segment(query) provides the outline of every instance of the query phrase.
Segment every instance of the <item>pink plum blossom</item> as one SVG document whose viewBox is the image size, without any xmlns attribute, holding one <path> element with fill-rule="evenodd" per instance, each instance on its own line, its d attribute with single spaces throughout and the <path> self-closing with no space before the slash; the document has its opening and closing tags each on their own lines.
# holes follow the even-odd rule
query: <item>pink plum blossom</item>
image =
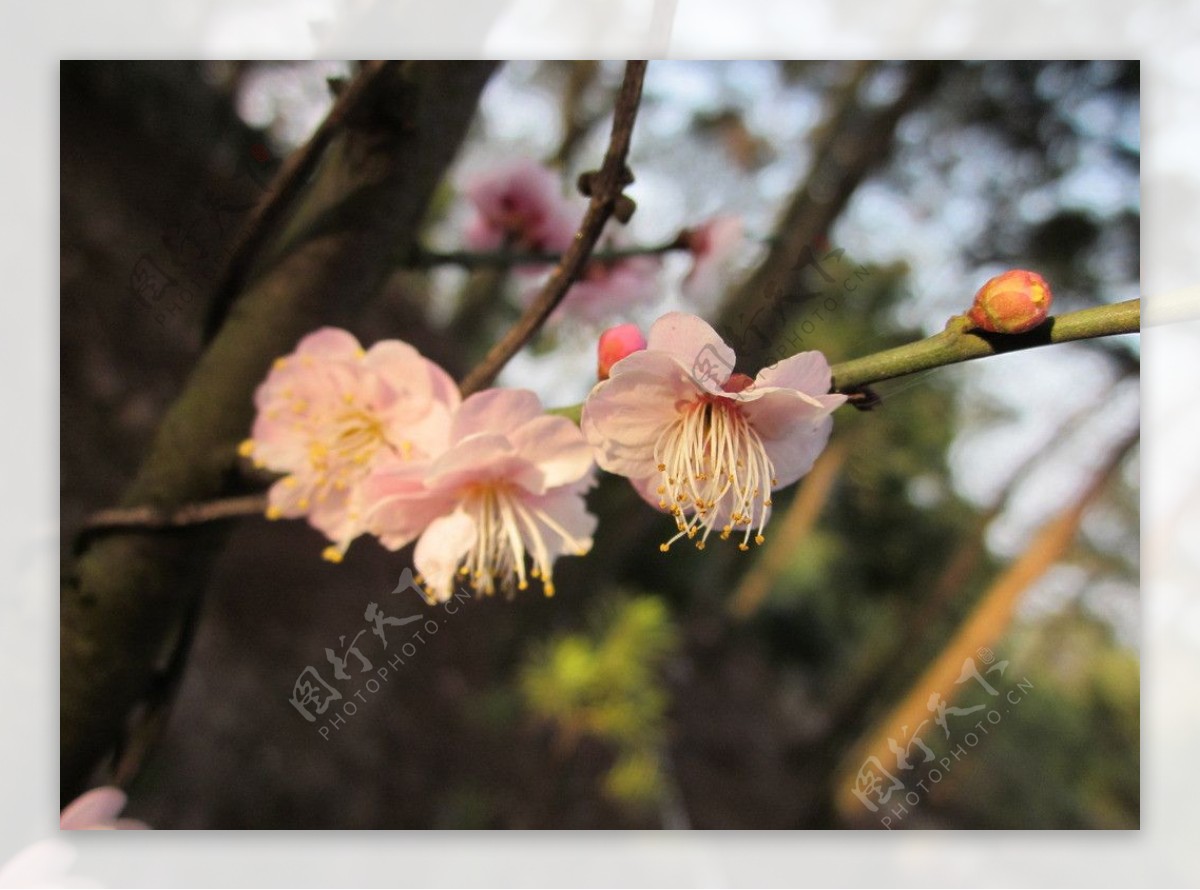
<svg viewBox="0 0 1200 890">
<path fill-rule="evenodd" d="M 323 328 L 305 337 L 292 354 L 279 359 L 254 396 L 258 411 L 251 438 L 241 444 L 240 452 L 260 466 L 286 475 L 269 489 L 267 518 L 303 517 L 335 543 L 323 553 L 331 561 L 340 561 L 351 541 L 363 531 L 360 484 L 374 467 L 385 461 L 418 461 L 438 455 L 447 445 L 451 416 L 461 399 L 453 380 L 436 364 L 422 357 L 411 345 L 395 340 L 381 341 L 365 352 L 355 337 L 342 329 Z"/>
<path fill-rule="evenodd" d="M 597 348 L 598 360 L 597 376 L 601 380 L 607 379 L 614 364 L 632 353 L 646 348 L 646 340 L 636 324 L 626 323 L 609 328 L 600 335 Z"/>
<path fill-rule="evenodd" d="M 494 250 L 506 245 L 523 250 L 553 252 L 563 250 L 570 244 L 583 212 L 572 208 L 564 198 L 557 175 L 531 159 L 519 159 L 472 178 L 463 191 L 476 212 L 467 224 L 464 235 L 467 245 L 473 250 Z"/>
<path fill-rule="evenodd" d="M 660 547 L 665 551 L 680 537 L 696 538 L 701 550 L 715 529 L 723 540 L 740 533 L 739 548 L 746 550 L 751 537 L 761 544 L 772 504 L 770 492 L 791 484 L 808 472 L 827 442 L 832 426 L 831 412 L 844 403 L 846 396 L 829 393 L 832 373 L 823 354 L 813 351 L 800 353 L 762 370 L 754 379 L 734 371 L 735 354 L 706 322 L 689 314 L 674 312 L 662 316 L 651 328 L 646 349 L 629 355 L 612 368 L 611 378 L 595 385 L 584 404 L 581 425 L 602 469 L 628 477 L 645 500 L 675 516 L 677 534 Z"/>
<path fill-rule="evenodd" d="M 125 793 L 120 789 L 113 786 L 104 786 L 90 790 L 74 800 L 60 814 L 60 830 L 145 830 L 149 827 L 138 820 L 118 818 L 127 801 Z"/>
<path fill-rule="evenodd" d="M 590 447 L 570 419 L 544 414 L 538 396 L 525 389 L 488 389 L 466 398 L 453 415 L 448 450 L 423 467 L 397 462 L 376 469 L 364 485 L 368 527 L 388 549 L 395 550 L 418 538 L 414 553 L 414 564 L 429 601 L 448 601 L 459 577 L 477 592 L 492 595 L 498 584 L 509 596 L 528 587 L 527 576 L 541 581 L 546 596 L 554 595 L 552 568 L 560 554 L 585 555 L 591 548 L 596 519 L 587 511 L 583 495 L 594 483 L 594 465 Z M 527 573 L 526 556 L 533 563 Z"/>
<path fill-rule="evenodd" d="M 633 256 L 613 261 L 593 260 L 585 268 L 578 281 L 571 286 L 558 309 L 562 314 L 594 322 L 623 312 L 636 305 L 654 299 L 659 289 L 659 274 L 661 263 L 656 256 Z"/>
<path fill-rule="evenodd" d="M 685 233 L 684 242 L 693 257 L 693 264 L 682 283 L 683 292 L 690 297 L 703 297 L 716 293 L 728 268 L 744 241 L 744 230 L 742 217 L 734 215 L 720 215 Z"/>
</svg>

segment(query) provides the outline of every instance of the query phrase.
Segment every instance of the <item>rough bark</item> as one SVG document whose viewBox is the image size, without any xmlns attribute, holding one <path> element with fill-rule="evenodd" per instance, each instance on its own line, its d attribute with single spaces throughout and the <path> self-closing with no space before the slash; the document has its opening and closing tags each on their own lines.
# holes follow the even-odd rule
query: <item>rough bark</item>
<svg viewBox="0 0 1200 890">
<path fill-rule="evenodd" d="M 415 62 L 392 65 L 378 86 L 370 111 L 352 120 L 330 141 L 309 182 L 278 231 L 267 239 L 226 322 L 200 360 L 159 429 L 148 454 L 120 505 L 169 508 L 229 493 L 236 444 L 246 435 L 252 420 L 252 393 L 275 357 L 290 350 L 304 333 L 326 323 L 343 323 L 378 289 L 398 248 L 413 243 L 431 195 L 464 136 L 493 64 Z M 69 800 L 118 741 L 131 713 L 154 689 L 158 672 L 176 647 L 185 618 L 195 606 L 224 535 L 212 529 L 202 535 L 152 531 L 122 531 L 97 539 L 63 571 L 60 670 L 61 797 Z"/>
</svg>

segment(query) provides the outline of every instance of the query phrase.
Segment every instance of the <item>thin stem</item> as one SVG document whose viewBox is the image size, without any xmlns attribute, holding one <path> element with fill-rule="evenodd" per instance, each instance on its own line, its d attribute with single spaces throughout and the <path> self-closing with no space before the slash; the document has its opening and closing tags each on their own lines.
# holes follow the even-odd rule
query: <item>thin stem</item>
<svg viewBox="0 0 1200 890">
<path fill-rule="evenodd" d="M 505 268 L 523 265 L 553 265 L 565 260 L 567 253 L 492 251 L 469 251 L 463 250 L 437 251 L 418 247 L 404 260 L 405 267 L 421 269 L 445 265 L 456 265 L 469 270 L 484 268 Z M 643 256 L 654 256 L 678 250 L 689 250 L 682 235 L 660 244 L 614 248 L 593 252 L 590 256 L 590 261 L 602 263 Z"/>
<path fill-rule="evenodd" d="M 616 101 L 610 142 L 600 170 L 592 180 L 590 203 L 580 227 L 571 246 L 536 298 L 519 320 L 459 385 L 465 397 L 491 384 L 507 362 L 535 335 L 564 297 L 585 266 L 629 179 L 625 162 L 640 101 L 647 61 L 629 61 L 626 65 L 624 79 Z"/>
<path fill-rule="evenodd" d="M 1115 304 L 1089 308 L 1048 319 L 1044 324 L 1024 334 L 995 334 L 964 330 L 962 325 L 953 322 L 943 331 L 927 339 L 835 365 L 832 369 L 834 391 L 844 392 L 857 389 L 869 384 L 952 364 L 1004 353 L 1060 343 L 1136 332 L 1140 330 L 1140 300 L 1136 299 Z"/>
<path fill-rule="evenodd" d="M 166 510 L 148 506 L 104 509 L 94 514 L 85 521 L 80 531 L 80 542 L 92 536 L 108 532 L 131 530 L 161 530 L 179 528 L 263 513 L 268 505 L 265 494 L 252 494 L 187 504 L 173 510 Z"/>
</svg>

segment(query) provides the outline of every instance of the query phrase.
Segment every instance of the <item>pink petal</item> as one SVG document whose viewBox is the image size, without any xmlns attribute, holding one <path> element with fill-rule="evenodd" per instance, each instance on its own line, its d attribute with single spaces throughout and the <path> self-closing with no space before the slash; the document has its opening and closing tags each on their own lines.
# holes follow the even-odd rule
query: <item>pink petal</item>
<svg viewBox="0 0 1200 890">
<path fill-rule="evenodd" d="M 774 466 L 777 482 L 775 489 L 787 486 L 808 472 L 828 441 L 832 427 L 831 413 L 845 401 L 845 395 L 827 395 L 814 398 L 792 390 L 778 389 L 769 392 L 756 401 L 741 404 L 741 408 L 759 435 Z"/>
<path fill-rule="evenodd" d="M 415 421 L 402 415 L 391 422 L 387 428 L 388 440 L 400 449 L 400 457 L 404 459 L 433 459 L 445 452 L 449 445 L 449 437 L 454 411 L 443 403 L 434 401 L 422 419 Z"/>
<path fill-rule="evenodd" d="M 103 786 L 91 790 L 72 801 L 62 812 L 60 818 L 60 830 L 85 830 L 114 821 L 126 804 L 127 799 L 125 793 L 118 788 L 111 786 Z"/>
<path fill-rule="evenodd" d="M 473 483 L 504 480 L 538 494 L 546 490 L 542 472 L 533 462 L 517 452 L 506 435 L 480 433 L 471 436 L 455 445 L 431 464 L 424 482 L 429 489 L 451 492 Z"/>
<path fill-rule="evenodd" d="M 476 213 L 466 224 L 463 235 L 465 245 L 470 249 L 476 251 L 489 251 L 498 249 L 504 241 L 504 232 L 490 222 L 484 215 Z"/>
<path fill-rule="evenodd" d="M 684 278 L 682 285 L 685 295 L 694 298 L 706 297 L 717 292 L 725 269 L 742 244 L 743 238 L 743 223 L 740 216 L 724 215 L 715 217 L 693 231 L 691 240 L 694 257 L 693 267 Z"/>
<path fill-rule="evenodd" d="M 429 374 L 431 391 L 434 399 L 446 406 L 451 410 L 456 410 L 462 401 L 460 391 L 456 382 L 441 366 L 430 360 L 425 359 L 427 373 Z"/>
<path fill-rule="evenodd" d="M 663 484 L 662 475 L 656 471 L 653 475 L 636 478 L 630 478 L 629 481 L 637 493 L 650 505 L 656 509 L 662 510 L 660 503 L 662 497 L 656 489 Z"/>
<path fill-rule="evenodd" d="M 340 491 L 329 486 L 315 498 L 308 512 L 308 522 L 332 541 L 337 542 L 349 541 L 358 536 L 363 529 L 361 512 L 357 490 L 348 488 Z"/>
<path fill-rule="evenodd" d="M 593 543 L 593 535 L 597 526 L 598 518 L 588 511 L 580 486 L 564 486 L 552 490 L 541 496 L 524 498 L 525 505 L 535 511 L 534 520 L 541 540 L 545 545 L 549 565 L 561 555 L 583 555 L 590 551 Z M 522 538 L 527 551 L 537 554 L 537 542 L 522 524 Z M 545 518 L 539 517 L 537 513 L 544 514 Z"/>
<path fill-rule="evenodd" d="M 761 370 L 755 380 L 756 386 L 765 387 L 780 387 L 793 389 L 813 395 L 828 394 L 832 382 L 830 367 L 824 355 L 817 351 L 808 351 L 796 354 Z"/>
<path fill-rule="evenodd" d="M 430 491 L 424 484 L 424 476 L 427 468 L 423 465 L 397 463 L 378 469 L 365 479 L 361 486 L 363 518 L 365 527 L 378 537 L 383 546 L 391 550 L 396 550 L 406 545 L 419 536 L 434 519 L 450 512 L 454 508 L 455 499 L 452 493 Z"/>
<path fill-rule="evenodd" d="M 443 601 L 448 599 L 457 575 L 458 564 L 476 542 L 476 527 L 474 521 L 464 513 L 457 511 L 434 520 L 421 536 L 414 550 L 413 565 L 423 577 L 429 590 L 437 592 Z"/>
<path fill-rule="evenodd" d="M 426 361 L 414 347 L 398 340 L 384 340 L 376 343 L 367 352 L 362 361 L 364 367 L 377 373 L 390 386 L 392 398 L 414 401 L 431 399 L 432 383 L 425 369 Z"/>
<path fill-rule="evenodd" d="M 676 418 L 681 407 L 699 397 L 699 389 L 673 358 L 666 354 L 646 351 L 632 354 L 617 365 L 611 378 L 596 385 L 584 403 L 580 428 L 595 451 L 598 464 L 607 471 L 632 477 L 649 476 L 655 471 L 654 447 L 662 433 Z"/>
<path fill-rule="evenodd" d="M 598 321 L 624 311 L 638 304 L 651 300 L 659 290 L 658 273 L 661 265 L 656 259 L 649 257 L 632 257 L 607 268 L 574 284 L 560 306 L 559 314 L 568 314 L 594 321 Z"/>
<path fill-rule="evenodd" d="M 545 415 L 533 419 L 514 430 L 507 438 L 522 458 L 536 465 L 542 473 L 544 487 L 553 488 L 578 480 L 590 470 L 593 464 L 592 450 L 580 431 L 571 421 L 564 417 Z"/>
<path fill-rule="evenodd" d="M 712 327 L 696 316 L 680 312 L 671 312 L 660 317 L 651 327 L 648 338 L 647 351 L 664 351 L 675 357 L 686 369 L 695 369 L 697 378 L 703 383 L 710 376 L 715 383 L 705 386 L 712 391 L 719 391 L 719 385 L 725 381 L 733 371 L 736 358 L 734 351 L 728 347 Z M 702 373 L 706 369 L 711 369 L 713 374 Z"/>
<path fill-rule="evenodd" d="M 495 388 L 475 393 L 462 402 L 455 414 L 450 433 L 450 442 L 458 442 L 475 433 L 494 433 L 503 434 L 528 421 L 543 414 L 543 408 L 536 394 L 526 389 Z"/>
<path fill-rule="evenodd" d="M 361 354 L 361 346 L 357 338 L 345 330 L 329 327 L 324 327 L 305 336 L 298 344 L 294 353 L 324 360 L 335 359 L 357 360 Z"/>
</svg>

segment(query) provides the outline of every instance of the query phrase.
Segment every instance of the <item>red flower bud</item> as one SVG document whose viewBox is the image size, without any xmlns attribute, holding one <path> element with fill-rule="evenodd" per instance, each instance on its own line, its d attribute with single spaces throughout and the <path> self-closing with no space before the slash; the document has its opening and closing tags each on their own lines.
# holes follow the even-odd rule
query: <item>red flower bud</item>
<svg viewBox="0 0 1200 890">
<path fill-rule="evenodd" d="M 646 348 L 646 341 L 636 324 L 628 323 L 609 328 L 600 335 L 598 346 L 598 376 L 600 380 L 608 379 L 612 366 L 632 353 Z"/>
<path fill-rule="evenodd" d="M 970 321 L 978 328 L 988 332 L 1013 334 L 1025 332 L 1041 324 L 1047 318 L 1052 302 L 1052 294 L 1049 286 L 1041 276 L 1033 272 L 1022 270 L 1010 270 L 987 281 L 975 295 L 974 303 L 968 314 Z"/>
</svg>

